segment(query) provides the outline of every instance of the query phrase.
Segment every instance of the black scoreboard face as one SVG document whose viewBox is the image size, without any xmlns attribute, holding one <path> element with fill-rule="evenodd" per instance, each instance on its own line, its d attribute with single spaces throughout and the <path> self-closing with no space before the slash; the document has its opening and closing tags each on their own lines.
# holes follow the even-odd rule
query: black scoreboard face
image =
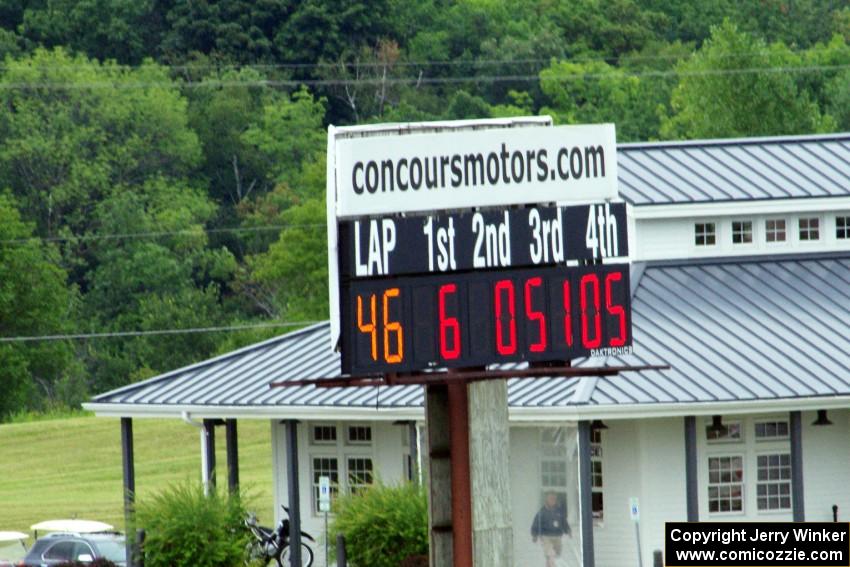
<svg viewBox="0 0 850 567">
<path fill-rule="evenodd" d="M 352 374 L 409 371 L 432 367 L 466 367 L 516 361 L 566 361 L 577 357 L 629 352 L 631 343 L 629 266 L 625 264 L 577 267 L 560 266 L 350 281 L 343 289 L 342 307 L 343 371 Z"/>
<path fill-rule="evenodd" d="M 564 207 L 548 206 L 403 217 L 366 218 L 339 223 L 340 309 L 343 372 L 354 375 L 391 372 L 404 372 L 438 367 L 459 368 L 520 361 L 567 361 L 579 357 L 629 352 L 631 343 L 629 264 L 601 264 L 604 259 L 625 258 L 628 254 L 627 223 L 625 205 L 607 203 Z M 590 265 L 572 266 L 580 261 Z"/>
</svg>

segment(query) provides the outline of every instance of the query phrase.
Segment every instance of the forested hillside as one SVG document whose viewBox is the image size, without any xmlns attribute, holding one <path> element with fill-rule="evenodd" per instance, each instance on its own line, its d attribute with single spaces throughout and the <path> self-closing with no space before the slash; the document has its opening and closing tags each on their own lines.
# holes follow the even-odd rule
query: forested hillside
<svg viewBox="0 0 850 567">
<path fill-rule="evenodd" d="M 850 128 L 850 0 L 416 0 L 0 0 L 0 181 L 0 418 L 21 410 L 77 404 L 91 394 L 138 380 L 292 328 L 292 324 L 326 318 L 324 159 L 327 124 L 490 117 L 546 113 L 559 123 L 616 122 L 620 141 L 833 132 Z"/>
</svg>

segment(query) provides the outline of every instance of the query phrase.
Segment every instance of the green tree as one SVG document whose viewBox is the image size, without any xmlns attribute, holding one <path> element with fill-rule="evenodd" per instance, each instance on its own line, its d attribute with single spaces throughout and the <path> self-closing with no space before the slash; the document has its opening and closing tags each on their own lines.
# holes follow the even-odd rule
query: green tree
<svg viewBox="0 0 850 567">
<path fill-rule="evenodd" d="M 712 29 L 711 37 L 693 57 L 676 66 L 681 78 L 672 96 L 673 116 L 665 118 L 662 127 L 663 136 L 670 138 L 702 138 L 809 133 L 827 131 L 835 125 L 831 117 L 822 113 L 807 91 L 798 87 L 793 69 L 800 64 L 800 57 L 781 44 L 767 45 L 764 41 L 738 30 L 737 26 L 728 21 Z"/>
<path fill-rule="evenodd" d="M 639 77 L 631 75 L 602 61 L 594 61 L 574 63 L 563 61 L 552 64 L 540 74 L 542 89 L 550 104 L 540 111 L 544 114 L 551 114 L 560 124 L 612 122 L 616 124 L 618 139 L 624 141 L 648 139 L 657 135 L 658 125 L 654 113 L 653 100 L 646 96 L 644 85 Z"/>
<path fill-rule="evenodd" d="M 7 194 L 0 194 L 0 325 L 4 337 L 51 335 L 61 334 L 71 330 L 70 323 L 76 310 L 76 291 L 66 286 L 66 274 L 60 266 L 59 255 L 54 248 L 33 237 L 33 226 L 23 221 L 12 197 Z M 56 398 L 57 385 L 70 378 L 73 370 L 73 346 L 65 341 L 0 342 L 0 420 L 11 412 L 37 407 L 39 398 Z"/>
</svg>

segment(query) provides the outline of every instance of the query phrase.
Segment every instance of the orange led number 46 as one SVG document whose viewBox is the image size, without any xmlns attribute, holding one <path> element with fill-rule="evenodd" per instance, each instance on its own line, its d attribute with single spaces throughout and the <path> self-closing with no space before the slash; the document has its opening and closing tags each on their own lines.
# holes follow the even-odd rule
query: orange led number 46
<svg viewBox="0 0 850 567">
<path fill-rule="evenodd" d="M 397 364 L 403 361 L 404 356 L 403 339 L 403 327 L 399 321 L 389 321 L 390 300 L 400 297 L 400 291 L 398 287 L 386 289 L 382 295 L 383 359 L 386 364 Z M 371 355 L 372 361 L 378 361 L 377 297 L 375 293 L 368 296 L 370 319 L 364 323 L 363 298 L 362 294 L 357 296 L 357 311 L 358 327 L 360 332 L 370 336 Z M 395 343 L 395 352 L 391 352 L 393 342 Z M 395 341 L 391 340 L 391 334 L 395 336 Z"/>
</svg>

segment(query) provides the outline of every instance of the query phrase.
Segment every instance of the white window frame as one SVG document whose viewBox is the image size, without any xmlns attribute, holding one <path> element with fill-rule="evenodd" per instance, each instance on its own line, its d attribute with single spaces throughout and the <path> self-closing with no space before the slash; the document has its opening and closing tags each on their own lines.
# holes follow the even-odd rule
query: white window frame
<svg viewBox="0 0 850 567">
<path fill-rule="evenodd" d="M 733 438 L 709 439 L 707 435 L 707 428 L 712 425 L 712 421 L 711 418 L 704 422 L 704 426 L 703 431 L 705 435 L 705 440 L 708 445 L 739 444 L 745 443 L 746 439 L 746 433 L 742 420 L 723 420 L 723 424 L 728 427 L 735 425 L 738 428 L 740 436 L 737 438 Z"/>
<path fill-rule="evenodd" d="M 315 517 L 324 513 L 319 511 L 318 493 L 319 489 L 319 483 L 316 477 L 316 471 L 314 459 L 335 459 L 337 464 L 336 473 L 338 478 L 336 484 L 331 479 L 330 492 L 332 502 L 343 486 L 343 471 L 341 468 L 341 459 L 337 453 L 318 453 L 312 453 L 309 455 L 310 463 L 310 475 L 312 512 Z"/>
<path fill-rule="evenodd" d="M 850 213 L 840 213 L 835 215 L 835 239 L 840 242 L 850 242 Z M 841 229 L 839 228 L 838 223 L 839 219 L 845 219 L 845 226 Z M 839 237 L 839 230 L 845 230 L 845 237 Z"/>
<path fill-rule="evenodd" d="M 756 243 L 756 222 L 751 219 L 740 219 L 730 221 L 730 242 L 733 247 L 740 248 L 753 247 Z M 736 234 L 740 234 L 742 237 L 749 233 L 750 240 L 748 241 L 735 242 Z M 741 231 L 736 231 L 736 224 L 740 224 Z M 748 224 L 750 229 L 745 231 L 744 226 Z"/>
<path fill-rule="evenodd" d="M 760 515 L 788 514 L 793 508 L 792 482 L 791 478 L 793 466 L 791 462 L 790 447 L 759 451 L 755 455 L 755 485 L 755 498 L 756 512 Z M 789 504 L 788 508 L 760 509 L 758 501 L 759 497 L 758 491 L 759 485 L 773 485 L 788 484 L 788 492 Z M 768 457 L 772 456 L 788 456 L 788 463 L 789 479 L 771 480 L 760 481 L 758 477 L 759 468 L 758 461 L 759 457 Z"/>
<path fill-rule="evenodd" d="M 747 461 L 745 453 L 739 452 L 717 452 L 706 455 L 706 500 L 706 506 L 709 516 L 716 517 L 721 517 L 742 516 L 746 515 L 747 503 Z M 741 510 L 719 511 L 714 512 L 710 511 L 711 501 L 709 494 L 712 487 L 729 486 L 740 485 L 741 489 Z M 710 480 L 711 476 L 710 460 L 718 458 L 740 458 L 742 478 L 739 482 L 724 482 L 712 483 Z"/>
<path fill-rule="evenodd" d="M 776 417 L 778 418 L 760 418 L 753 421 L 753 438 L 755 442 L 759 444 L 790 441 L 790 423 L 789 419 Z M 768 424 L 770 423 L 785 423 L 788 432 L 785 436 L 763 437 L 759 437 L 756 432 L 757 425 Z"/>
<path fill-rule="evenodd" d="M 357 425 L 345 424 L 345 436 L 344 441 L 347 446 L 371 446 L 374 442 L 374 428 L 371 424 L 367 425 Z M 351 440 L 351 430 L 355 428 L 363 428 L 369 430 L 369 440 Z"/>
<path fill-rule="evenodd" d="M 346 493 L 353 493 L 351 488 L 356 486 L 359 489 L 368 487 L 374 485 L 376 474 L 375 458 L 370 453 L 369 455 L 360 453 L 347 453 L 345 456 L 345 485 Z M 349 460 L 353 459 L 368 459 L 371 463 L 371 482 L 362 484 L 351 482 L 351 470 Z"/>
<path fill-rule="evenodd" d="M 815 244 L 822 243 L 825 238 L 825 224 L 821 215 L 802 215 L 797 218 L 796 226 L 797 225 L 796 235 L 797 242 L 803 245 Z M 818 239 L 802 239 L 802 228 L 801 223 L 804 221 L 816 220 L 818 225 Z M 810 226 L 807 230 L 811 230 Z"/>
<path fill-rule="evenodd" d="M 775 217 L 771 218 L 766 218 L 764 222 L 764 241 L 767 246 L 780 246 L 787 245 L 790 240 L 788 219 L 783 217 Z M 768 223 L 771 222 L 775 223 L 780 221 L 784 223 L 783 234 L 784 232 L 784 240 L 774 240 L 772 241 L 767 238 L 770 231 L 768 227 Z M 774 227 L 774 233 L 779 232 Z"/>
<path fill-rule="evenodd" d="M 693 238 L 691 241 L 694 248 L 698 250 L 713 249 L 717 247 L 720 240 L 720 223 L 714 220 L 693 221 Z M 710 244 L 706 243 L 700 245 L 697 241 L 697 238 L 702 236 L 706 241 L 709 235 L 714 236 L 714 242 Z M 699 226 L 707 227 L 710 224 L 713 228 L 712 234 L 706 231 L 701 234 L 698 230 Z"/>
<path fill-rule="evenodd" d="M 310 445 L 315 446 L 328 447 L 337 446 L 339 439 L 339 426 L 334 423 L 310 423 Z M 334 428 L 336 437 L 333 441 L 325 440 L 317 440 L 315 434 L 315 429 L 322 427 L 330 427 Z"/>
</svg>

